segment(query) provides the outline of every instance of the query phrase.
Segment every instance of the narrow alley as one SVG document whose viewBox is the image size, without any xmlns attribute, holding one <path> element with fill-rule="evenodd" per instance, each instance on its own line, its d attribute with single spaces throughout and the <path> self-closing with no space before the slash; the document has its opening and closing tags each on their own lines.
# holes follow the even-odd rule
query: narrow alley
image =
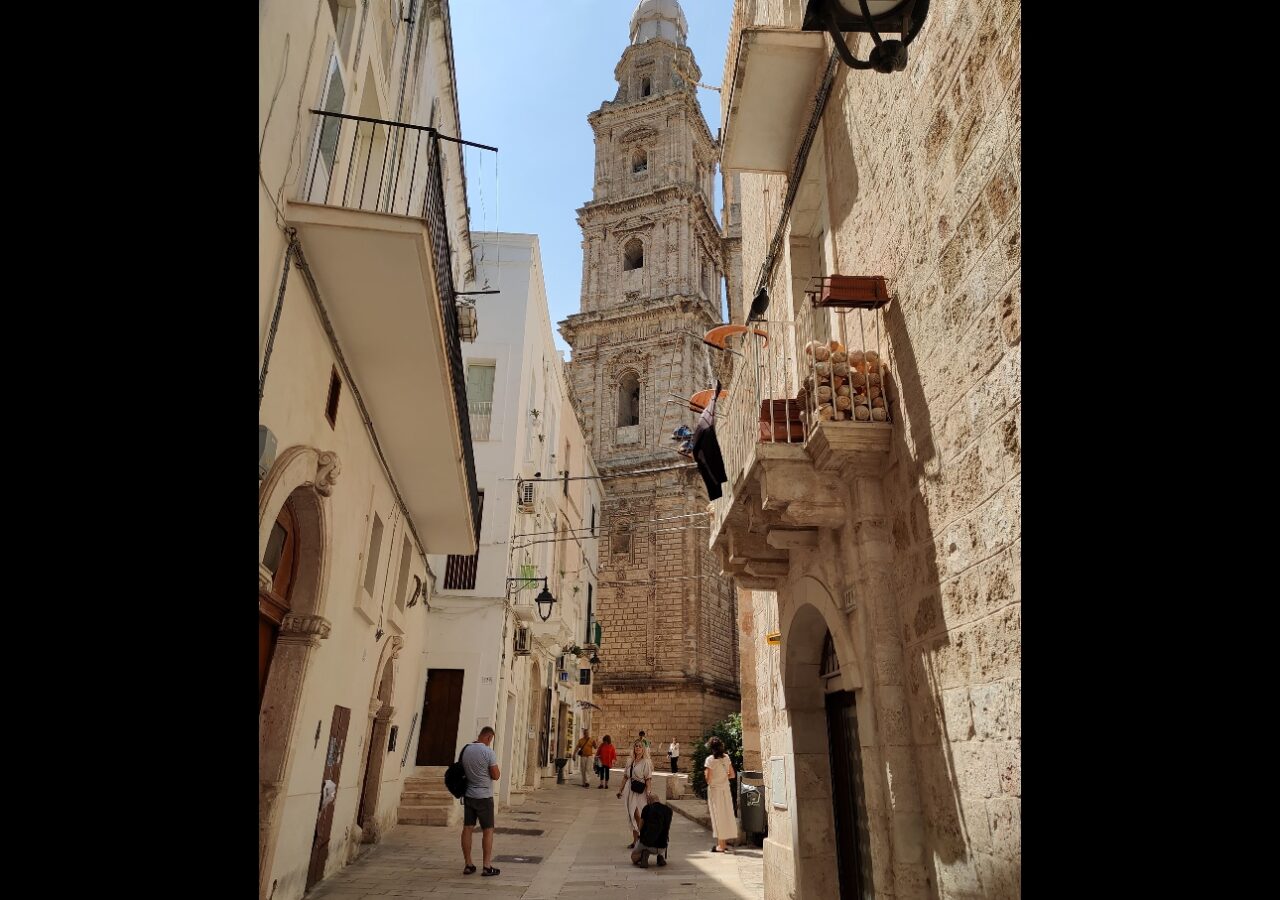
<svg viewBox="0 0 1280 900">
<path fill-rule="evenodd" d="M 433 898 L 480 895 L 513 900 L 550 900 L 554 898 L 687 898 L 699 900 L 755 900 L 763 897 L 762 851 L 750 846 L 735 848 L 734 854 L 712 854 L 713 839 L 708 831 L 678 813 L 673 817 L 668 866 L 642 869 L 630 864 L 625 816 L 613 790 L 582 789 L 577 783 L 547 784 L 522 804 L 497 816 L 493 864 L 502 871 L 498 877 L 464 876 L 458 827 L 401 826 L 356 862 L 327 879 L 308 896 L 317 900 L 358 900 L 362 898 Z M 474 835 L 474 861 L 481 863 L 481 834 Z"/>
</svg>

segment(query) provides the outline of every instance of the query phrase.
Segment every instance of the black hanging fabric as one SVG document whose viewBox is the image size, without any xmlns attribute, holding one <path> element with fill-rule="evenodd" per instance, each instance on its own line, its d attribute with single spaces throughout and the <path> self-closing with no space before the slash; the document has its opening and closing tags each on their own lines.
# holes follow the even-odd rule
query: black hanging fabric
<svg viewBox="0 0 1280 900">
<path fill-rule="evenodd" d="M 720 485 L 728 480 L 715 431 L 715 411 L 721 387 L 718 380 L 710 401 L 700 417 L 694 432 L 693 441 L 693 457 L 699 472 L 705 483 L 710 501 L 722 497 Z"/>
</svg>

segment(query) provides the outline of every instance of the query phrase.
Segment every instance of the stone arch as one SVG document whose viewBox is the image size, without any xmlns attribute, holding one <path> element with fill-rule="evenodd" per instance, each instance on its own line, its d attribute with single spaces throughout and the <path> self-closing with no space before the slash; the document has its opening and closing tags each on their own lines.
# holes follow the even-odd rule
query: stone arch
<svg viewBox="0 0 1280 900">
<path fill-rule="evenodd" d="M 259 488 L 259 585 L 261 591 L 271 576 L 261 563 L 277 516 L 286 502 L 291 503 L 297 525 L 297 566 L 291 589 L 291 610 L 282 623 L 260 705 L 259 730 L 259 826 L 260 898 L 270 894 L 270 875 L 280 827 L 283 788 L 287 781 L 292 759 L 292 742 L 312 655 L 332 629 L 324 615 L 327 595 L 331 534 L 329 500 L 341 469 L 337 454 L 295 444 L 281 453 Z"/>
<path fill-rule="evenodd" d="M 644 268 L 644 244 L 640 237 L 634 236 L 625 242 L 623 249 L 623 272 Z"/>
<path fill-rule="evenodd" d="M 830 591 L 818 579 L 806 575 L 795 584 L 793 597 L 780 621 L 783 638 L 783 694 L 790 724 L 793 754 L 791 764 L 794 791 L 791 821 L 797 896 L 839 896 L 839 876 L 831 848 L 835 846 L 832 778 L 824 685 L 820 675 L 824 643 L 829 632 L 840 664 L 839 688 L 852 691 L 862 687 L 860 668 L 844 617 L 838 611 Z"/>
<path fill-rule="evenodd" d="M 641 418 L 641 399 L 642 395 L 640 375 L 635 369 L 627 368 L 620 373 L 617 380 L 617 427 L 626 427 L 638 425 Z"/>
<path fill-rule="evenodd" d="M 391 720 L 395 712 L 392 702 L 395 688 L 395 662 L 405 642 L 401 636 L 392 636 L 383 648 L 378 664 L 368 712 L 366 758 L 362 782 L 361 798 L 356 811 L 356 825 L 360 830 L 362 843 L 376 843 L 382 837 L 382 829 L 377 816 L 384 766 L 388 753 L 387 746 Z"/>
</svg>

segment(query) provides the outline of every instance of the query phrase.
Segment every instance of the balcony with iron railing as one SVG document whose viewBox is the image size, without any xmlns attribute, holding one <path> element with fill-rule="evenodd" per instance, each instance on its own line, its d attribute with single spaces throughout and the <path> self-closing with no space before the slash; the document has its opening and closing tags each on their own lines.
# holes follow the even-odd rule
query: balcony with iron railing
<svg viewBox="0 0 1280 900">
<path fill-rule="evenodd" d="M 710 545 L 720 553 L 723 571 L 744 587 L 773 590 L 788 572 L 790 550 L 817 546 L 819 528 L 838 528 L 847 522 L 847 482 L 861 473 L 879 473 L 887 459 L 893 427 L 891 374 L 886 359 L 881 298 L 863 306 L 839 305 L 840 281 L 822 279 L 794 318 L 753 322 L 748 326 L 722 326 L 718 331 L 741 332 L 741 348 L 728 344 L 735 354 L 732 386 L 717 408 L 717 433 L 729 481 L 723 496 L 711 504 Z"/>
<path fill-rule="evenodd" d="M 428 127 L 313 109 L 313 128 L 304 176 L 286 214 L 310 262 L 323 311 L 369 408 L 374 430 L 430 553 L 474 553 L 480 512 L 461 347 L 459 315 L 443 181 L 442 140 L 453 140 Z"/>
</svg>

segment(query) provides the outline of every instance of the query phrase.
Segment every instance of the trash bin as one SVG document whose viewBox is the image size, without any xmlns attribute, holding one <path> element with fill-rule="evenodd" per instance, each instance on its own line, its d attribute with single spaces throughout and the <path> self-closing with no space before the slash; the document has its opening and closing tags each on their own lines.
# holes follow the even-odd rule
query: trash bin
<svg viewBox="0 0 1280 900">
<path fill-rule="evenodd" d="M 741 771 L 738 776 L 740 798 L 739 809 L 742 831 L 749 836 L 763 834 L 766 830 L 766 822 L 763 775 L 763 771 Z"/>
<path fill-rule="evenodd" d="M 568 758 L 556 758 L 555 762 L 556 770 L 556 784 L 564 784 L 565 782 L 564 770 L 568 762 Z"/>
</svg>

